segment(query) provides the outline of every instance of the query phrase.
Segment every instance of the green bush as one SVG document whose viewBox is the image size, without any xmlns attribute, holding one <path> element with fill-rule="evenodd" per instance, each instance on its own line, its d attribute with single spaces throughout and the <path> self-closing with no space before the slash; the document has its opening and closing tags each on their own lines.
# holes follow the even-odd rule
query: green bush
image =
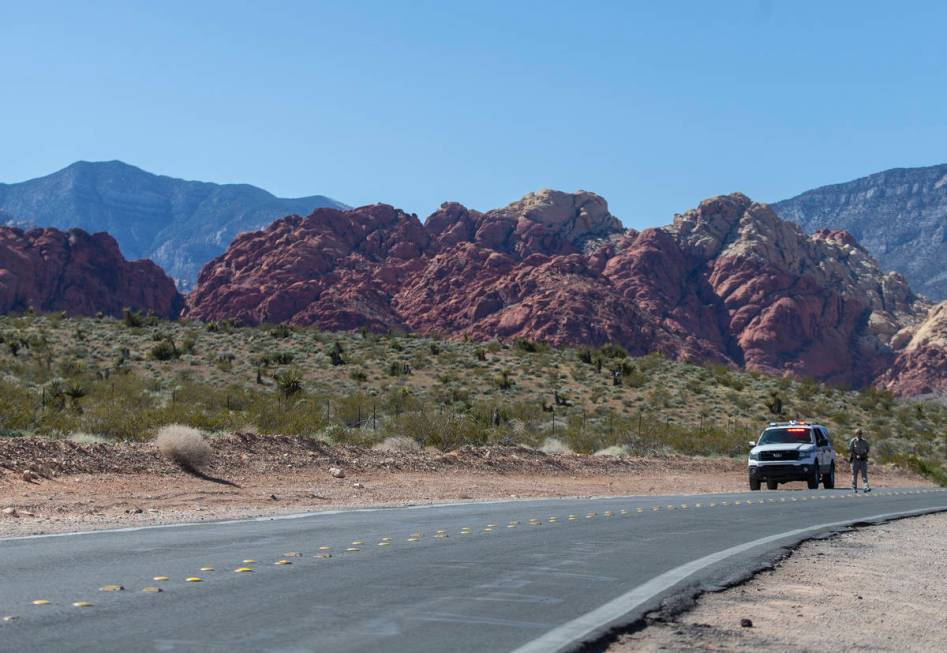
<svg viewBox="0 0 947 653">
<path fill-rule="evenodd" d="M 167 361 L 178 358 L 180 356 L 180 352 L 171 339 L 165 339 L 161 341 L 150 350 L 150 355 L 152 359 L 159 361 Z"/>
</svg>

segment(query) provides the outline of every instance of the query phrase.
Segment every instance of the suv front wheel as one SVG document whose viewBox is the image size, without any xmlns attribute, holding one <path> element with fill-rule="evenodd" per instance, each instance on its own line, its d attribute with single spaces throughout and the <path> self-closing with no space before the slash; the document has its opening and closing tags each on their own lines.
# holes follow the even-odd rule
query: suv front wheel
<svg viewBox="0 0 947 653">
<path fill-rule="evenodd" d="M 822 475 L 822 483 L 825 489 L 834 489 L 835 485 L 835 478 L 836 472 L 835 465 L 836 464 L 832 463 L 829 473 Z"/>
<path fill-rule="evenodd" d="M 761 488 L 761 482 L 759 478 L 755 478 L 751 475 L 749 478 L 749 485 L 751 491 L 759 491 Z"/>
</svg>

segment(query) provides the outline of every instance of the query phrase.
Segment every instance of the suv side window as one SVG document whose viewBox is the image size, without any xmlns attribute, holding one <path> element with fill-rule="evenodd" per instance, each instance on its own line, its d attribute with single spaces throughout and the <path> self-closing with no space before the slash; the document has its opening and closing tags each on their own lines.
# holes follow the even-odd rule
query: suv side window
<svg viewBox="0 0 947 653">
<path fill-rule="evenodd" d="M 829 445 L 827 433 L 824 429 L 820 428 L 816 430 L 817 432 L 817 445 L 820 447 L 825 447 Z"/>
</svg>

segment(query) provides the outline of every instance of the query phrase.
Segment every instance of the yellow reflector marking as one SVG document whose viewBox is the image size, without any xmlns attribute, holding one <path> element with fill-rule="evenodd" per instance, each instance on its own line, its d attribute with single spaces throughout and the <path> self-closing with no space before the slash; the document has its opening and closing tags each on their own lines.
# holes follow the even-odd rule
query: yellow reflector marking
<svg viewBox="0 0 947 653">
<path fill-rule="evenodd" d="M 72 603 L 73 606 L 79 608 L 84 608 L 91 607 L 93 604 L 89 602 L 85 601 L 77 601 Z"/>
<path fill-rule="evenodd" d="M 281 559 L 282 560 L 278 560 L 273 564 L 276 565 L 283 566 L 292 564 L 289 560 Z"/>
<path fill-rule="evenodd" d="M 202 579 L 198 577 L 187 577 L 184 581 L 194 583 L 198 582 L 202 582 Z"/>
<path fill-rule="evenodd" d="M 248 567 L 241 567 L 234 570 L 235 573 L 246 573 L 253 572 L 253 569 Z"/>
<path fill-rule="evenodd" d="M 105 592 L 115 592 L 122 591 L 125 589 L 122 585 L 116 584 L 109 584 L 111 585 L 106 585 L 100 588 L 100 591 Z"/>
<path fill-rule="evenodd" d="M 32 601 L 32 604 L 35 605 L 39 606 L 51 604 L 49 600 L 41 599 L 40 600 L 36 600 Z"/>
<path fill-rule="evenodd" d="M 142 592 L 149 593 L 159 593 L 163 591 L 161 588 L 152 586 L 147 586 L 142 589 Z"/>
<path fill-rule="evenodd" d="M 165 581 L 169 580 L 169 577 L 165 576 L 157 576 L 153 577 L 154 582 L 155 581 L 162 582 L 160 581 Z"/>
</svg>

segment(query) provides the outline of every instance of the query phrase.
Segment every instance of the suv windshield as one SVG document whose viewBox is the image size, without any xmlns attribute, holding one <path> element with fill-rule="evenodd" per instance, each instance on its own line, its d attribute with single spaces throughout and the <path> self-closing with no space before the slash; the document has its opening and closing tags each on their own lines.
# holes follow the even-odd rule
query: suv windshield
<svg viewBox="0 0 947 653">
<path fill-rule="evenodd" d="M 769 429 L 764 431 L 758 441 L 758 445 L 781 444 L 810 444 L 813 442 L 810 428 L 800 427 L 786 427 Z"/>
</svg>

